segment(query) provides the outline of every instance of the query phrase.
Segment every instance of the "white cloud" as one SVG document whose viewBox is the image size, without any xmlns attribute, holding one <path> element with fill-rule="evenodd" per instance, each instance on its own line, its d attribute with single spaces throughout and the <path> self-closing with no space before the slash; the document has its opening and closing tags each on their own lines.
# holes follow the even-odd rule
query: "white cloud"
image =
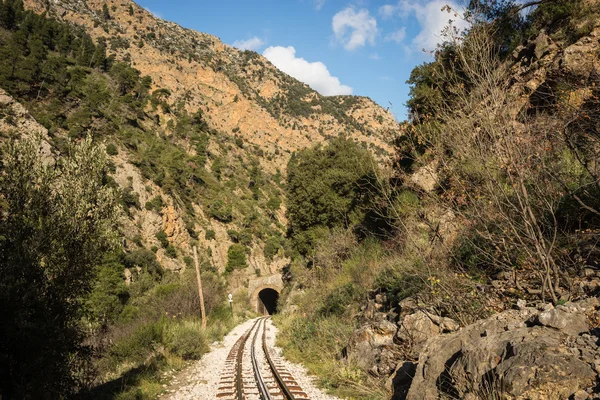
<svg viewBox="0 0 600 400">
<path fill-rule="evenodd" d="M 381 6 L 379 9 L 379 15 L 384 19 L 388 19 L 392 17 L 396 14 L 397 10 L 396 6 L 388 4 L 387 5 Z"/>
<path fill-rule="evenodd" d="M 377 53 L 372 53 L 369 55 L 369 59 L 376 60 L 381 60 L 381 56 Z"/>
<path fill-rule="evenodd" d="M 435 50 L 436 46 L 448 38 L 445 34 L 445 30 L 449 25 L 452 20 L 452 26 L 456 27 L 459 31 L 469 26 L 468 23 L 461 18 L 462 10 L 460 4 L 455 0 L 399 0 L 397 4 L 393 5 L 390 4 L 380 7 L 379 14 L 384 18 L 391 18 L 397 16 L 403 18 L 413 15 L 416 19 L 420 27 L 420 32 L 411 40 L 411 47 L 415 50 L 419 49 Z M 405 39 L 395 40 L 401 38 L 400 30 L 386 36 L 386 40 L 393 40 L 399 43 Z"/>
<path fill-rule="evenodd" d="M 326 1 L 327 0 L 314 0 L 315 6 L 316 9 L 319 10 L 323 7 Z"/>
<path fill-rule="evenodd" d="M 332 28 L 337 40 L 342 43 L 346 50 L 353 50 L 364 46 L 368 43 L 374 45 L 376 36 L 378 32 L 376 19 L 370 15 L 368 10 L 362 9 L 357 12 L 354 8 L 349 7 L 334 15 L 332 22 Z"/>
<path fill-rule="evenodd" d="M 386 34 L 385 40 L 388 41 L 393 41 L 399 44 L 403 42 L 406 37 L 406 28 L 404 27 L 402 28 L 397 30 L 387 35 Z"/>
<path fill-rule="evenodd" d="M 341 84 L 338 78 L 331 75 L 326 66 L 321 62 L 309 62 L 302 58 L 296 57 L 296 51 L 294 47 L 271 46 L 264 50 L 263 55 L 280 70 L 305 83 L 323 95 L 347 95 L 352 94 L 353 89 L 349 86 Z"/>
<path fill-rule="evenodd" d="M 461 18 L 459 5 L 451 1 L 443 0 L 434 0 L 424 4 L 417 2 L 412 4 L 412 8 L 421 27 L 421 31 L 413 40 L 413 45 L 419 48 L 423 48 L 427 50 L 434 50 L 436 46 L 447 38 L 444 34 L 444 30 L 452 20 L 453 26 L 461 30 L 467 27 L 468 23 Z M 446 6 L 449 6 L 452 11 L 449 12 Z"/>
<path fill-rule="evenodd" d="M 259 49 L 264 45 L 264 41 L 256 36 L 245 40 L 238 40 L 234 41 L 233 46 L 241 50 L 250 50 L 255 51 Z"/>
</svg>

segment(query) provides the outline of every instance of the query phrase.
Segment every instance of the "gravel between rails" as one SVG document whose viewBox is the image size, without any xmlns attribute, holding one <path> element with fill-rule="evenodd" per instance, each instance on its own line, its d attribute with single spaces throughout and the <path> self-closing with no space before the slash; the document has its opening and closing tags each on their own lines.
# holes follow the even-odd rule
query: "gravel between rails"
<svg viewBox="0 0 600 400">
<path fill-rule="evenodd" d="M 222 371 L 229 351 L 238 339 L 242 335 L 250 328 L 256 319 L 244 322 L 235 328 L 219 343 L 211 346 L 211 351 L 207 353 L 198 361 L 179 373 L 172 381 L 170 386 L 160 399 L 167 400 L 202 400 L 217 399 L 216 395 Z M 267 332 L 266 337 L 269 350 L 273 356 L 279 356 L 287 369 L 311 400 L 340 400 L 339 398 L 326 394 L 316 387 L 314 377 L 310 376 L 302 365 L 292 363 L 281 357 L 281 349 L 275 346 L 277 329 L 269 319 L 266 324 Z"/>
</svg>

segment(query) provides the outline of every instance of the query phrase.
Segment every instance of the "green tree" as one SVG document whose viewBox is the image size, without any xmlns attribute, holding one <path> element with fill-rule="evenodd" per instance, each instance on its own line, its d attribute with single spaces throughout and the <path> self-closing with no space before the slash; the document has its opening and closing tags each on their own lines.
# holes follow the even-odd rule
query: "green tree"
<svg viewBox="0 0 600 400">
<path fill-rule="evenodd" d="M 320 145 L 302 151 L 292 157 L 288 164 L 288 177 L 287 181 L 289 232 L 296 250 L 303 254 L 308 253 L 315 240 L 329 229 L 336 227 L 349 227 L 361 223 L 364 219 L 367 207 L 372 199 L 376 169 L 375 162 L 369 151 L 350 140 L 340 138 L 332 140 L 326 147 Z"/>
<path fill-rule="evenodd" d="M 248 267 L 246 259 L 246 255 L 247 249 L 246 247 L 240 244 L 234 244 L 228 248 L 228 260 L 226 266 L 226 271 L 230 272 L 236 269 L 243 269 Z"/>
<path fill-rule="evenodd" d="M 129 292 L 124 280 L 124 274 L 123 255 L 122 250 L 118 252 L 107 254 L 103 262 L 98 268 L 97 276 L 91 293 L 87 301 L 87 308 L 90 314 L 91 320 L 96 322 L 102 326 L 106 326 L 108 323 L 117 319 L 123 308 L 129 298 Z"/>
<path fill-rule="evenodd" d="M 102 9 L 102 15 L 105 21 L 107 21 L 111 19 L 111 18 L 110 14 L 109 9 L 106 3 L 104 3 Z"/>
<path fill-rule="evenodd" d="M 10 30 L 14 29 L 19 21 L 20 17 L 23 12 L 23 2 L 20 0 L 4 0 L 0 5 L 0 26 Z"/>
<path fill-rule="evenodd" d="M 67 153 L 59 159 L 53 159 L 43 141 L 38 138 L 19 141 L 10 141 L 2 149 L 2 168 L 0 172 L 0 197 L 4 202 L 0 224 L 0 310 L 0 385 L 0 391 L 5 398 L 21 398 L 62 397 L 77 389 L 77 373 L 87 353 L 83 341 L 85 335 L 80 320 L 83 314 L 85 297 L 91 292 L 96 266 L 101 263 L 104 254 L 116 244 L 117 201 L 114 191 L 103 185 L 107 162 L 105 153 L 88 138 L 77 145 L 70 146 Z"/>
<path fill-rule="evenodd" d="M 209 212 L 210 216 L 222 222 L 231 222 L 233 218 L 232 213 L 232 206 L 219 199 L 214 201 L 209 208 Z"/>
</svg>

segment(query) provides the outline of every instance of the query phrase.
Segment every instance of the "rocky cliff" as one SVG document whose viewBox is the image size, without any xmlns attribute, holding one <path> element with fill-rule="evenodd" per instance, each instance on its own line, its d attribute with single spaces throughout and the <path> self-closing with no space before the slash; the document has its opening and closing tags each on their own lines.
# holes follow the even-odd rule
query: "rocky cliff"
<svg viewBox="0 0 600 400">
<path fill-rule="evenodd" d="M 105 43 L 109 58 L 129 63 L 144 76 L 149 76 L 155 104 L 146 106 L 145 116 L 132 124 L 140 135 L 131 141 L 132 133 L 114 132 L 102 131 L 107 145 L 112 145 L 113 178 L 126 195 L 127 209 L 122 223 L 126 250 L 153 249 L 163 267 L 175 271 L 185 269 L 190 263 L 191 246 L 197 244 L 206 251 L 207 263 L 224 273 L 230 247 L 240 242 L 246 247 L 248 269 L 231 271 L 229 281 L 234 288 L 246 285 L 249 278 L 277 273 L 287 262 L 282 246 L 286 223 L 282 184 L 288 159 L 293 152 L 340 135 L 349 137 L 369 148 L 384 162 L 391 152 L 389 141 L 397 130 L 397 123 L 391 113 L 364 97 L 348 96 L 325 97 L 280 71 L 259 54 L 230 47 L 212 35 L 192 31 L 156 17 L 132 1 L 26 0 L 25 7 L 83 29 L 98 43 Z M 153 133 L 163 144 L 160 157 L 169 157 L 169 162 L 186 157 L 190 163 L 199 152 L 181 130 L 183 115 L 200 115 L 210 136 L 207 140 L 203 175 L 197 189 L 181 187 L 176 192 L 163 184 L 161 172 L 153 176 L 147 172 L 160 160 L 149 160 L 143 153 L 153 151 Z M 97 125 L 92 124 L 88 128 L 93 135 Z M 52 135 L 58 137 L 66 133 L 59 130 Z M 66 113 L 67 119 L 76 111 L 72 109 Z M 159 239 L 163 232 L 166 242 Z"/>
</svg>

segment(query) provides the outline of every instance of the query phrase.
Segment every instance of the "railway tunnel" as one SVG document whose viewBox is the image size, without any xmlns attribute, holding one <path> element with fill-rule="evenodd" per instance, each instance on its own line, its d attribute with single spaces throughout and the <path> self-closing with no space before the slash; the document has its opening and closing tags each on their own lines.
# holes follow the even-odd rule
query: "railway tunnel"
<svg viewBox="0 0 600 400">
<path fill-rule="evenodd" d="M 256 312 L 262 315 L 272 315 L 278 311 L 279 307 L 280 294 L 284 286 L 281 273 L 277 273 L 271 275 L 259 277 L 252 279 L 248 282 L 248 296 L 249 302 Z"/>
<path fill-rule="evenodd" d="M 267 315 L 274 315 L 277 311 L 278 305 L 279 295 L 278 291 L 272 288 L 266 288 L 261 290 L 258 294 L 258 300 L 257 309 L 260 314 Z"/>
</svg>

